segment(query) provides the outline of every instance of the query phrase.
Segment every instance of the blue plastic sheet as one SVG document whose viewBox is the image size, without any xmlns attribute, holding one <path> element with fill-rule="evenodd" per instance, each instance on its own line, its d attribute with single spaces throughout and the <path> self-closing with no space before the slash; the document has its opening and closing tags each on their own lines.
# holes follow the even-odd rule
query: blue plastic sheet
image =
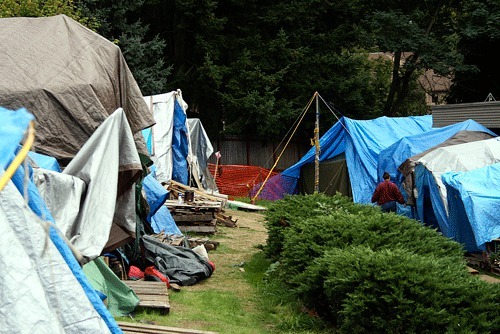
<svg viewBox="0 0 500 334">
<path fill-rule="evenodd" d="M 161 207 L 165 202 L 168 197 L 169 193 L 161 184 L 161 183 L 156 180 L 154 176 L 154 172 L 152 172 L 146 176 L 143 181 L 143 188 L 145 192 L 147 202 L 149 206 L 149 212 L 146 218 L 149 223 L 152 217 Z M 155 231 L 156 234 L 160 232 Z"/>
<path fill-rule="evenodd" d="M 59 164 L 56 158 L 46 155 L 41 154 L 31 151 L 28 154 L 31 159 L 33 159 L 36 164 L 37 165 L 42 168 L 58 172 L 62 172 Z"/>
<path fill-rule="evenodd" d="M 468 250 L 472 251 L 484 249 L 485 243 L 500 237 L 500 163 L 496 163 L 485 167 L 465 172 L 447 172 L 442 175 L 442 180 L 447 189 L 447 195 L 449 211 L 450 212 L 449 223 L 457 233 L 456 237 L 462 238 L 460 241 L 464 242 Z M 461 208 L 464 208 L 465 215 L 460 214 Z"/>
<path fill-rule="evenodd" d="M 488 133 L 495 137 L 495 133 L 473 120 L 469 120 L 440 128 L 435 128 L 425 132 L 410 136 L 404 137 L 380 152 L 377 173 L 380 180 L 385 170 L 392 175 L 394 180 L 397 184 L 401 184 L 403 175 L 398 170 L 399 166 L 409 158 L 444 142 L 459 132 L 464 130 L 471 131 L 480 131 Z"/>
<path fill-rule="evenodd" d="M 0 166 L 5 170 L 12 160 L 14 152 L 16 151 L 24 135 L 25 130 L 28 128 L 29 122 L 35 118 L 24 108 L 14 111 L 0 107 L 0 119 L 2 119 L 2 124 L 0 127 Z"/>
<path fill-rule="evenodd" d="M 371 202 L 371 197 L 379 180 L 377 176 L 378 159 L 380 152 L 402 138 L 408 136 L 426 132 L 432 129 L 432 115 L 424 116 L 400 117 L 391 118 L 383 117 L 371 120 L 355 120 L 343 117 L 326 132 L 320 139 L 321 152 L 320 161 L 329 160 L 340 154 L 345 152 L 348 169 L 352 190 L 354 202 L 367 204 Z M 313 147 L 295 164 L 280 174 L 298 180 L 300 176 L 300 170 L 303 165 L 313 162 L 315 158 L 315 148 Z M 297 182 L 294 182 L 294 189 L 284 189 L 286 193 L 293 194 L 296 190 Z"/>
<path fill-rule="evenodd" d="M 186 124 L 187 117 L 184 111 L 176 99 L 174 106 L 174 122 L 173 127 L 172 150 L 173 166 L 172 175 L 172 179 L 186 185 L 188 184 L 188 165 L 187 161 L 188 151 L 188 130 Z"/>
</svg>

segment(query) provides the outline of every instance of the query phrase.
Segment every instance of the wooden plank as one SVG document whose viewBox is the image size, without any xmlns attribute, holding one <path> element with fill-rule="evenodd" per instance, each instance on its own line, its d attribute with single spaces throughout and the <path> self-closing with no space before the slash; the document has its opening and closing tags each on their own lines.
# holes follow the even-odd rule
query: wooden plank
<svg viewBox="0 0 500 334">
<path fill-rule="evenodd" d="M 164 326 L 147 324 L 126 322 L 122 321 L 118 321 L 117 323 L 124 333 L 132 333 L 155 334 L 217 334 L 217 332 L 206 331 L 191 329 L 185 329 L 181 328 Z"/>
<path fill-rule="evenodd" d="M 216 226 L 200 226 L 182 225 L 178 225 L 179 229 L 183 232 L 189 232 L 208 233 L 215 233 L 216 231 Z"/>
<path fill-rule="evenodd" d="M 122 281 L 131 288 L 136 294 L 139 298 L 138 306 L 140 307 L 160 309 L 164 314 L 168 314 L 170 307 L 168 295 L 168 290 L 167 285 L 163 282 L 149 281 L 137 280 L 139 281 L 127 280 Z"/>
<path fill-rule="evenodd" d="M 172 217 L 176 223 L 179 222 L 203 221 L 211 221 L 215 219 L 215 215 L 213 213 L 205 214 L 191 214 L 193 213 L 187 214 L 180 214 L 176 213 L 172 215 Z"/>
<path fill-rule="evenodd" d="M 479 271 L 475 269 L 468 266 L 467 267 L 467 268 L 470 274 L 479 274 Z"/>
</svg>

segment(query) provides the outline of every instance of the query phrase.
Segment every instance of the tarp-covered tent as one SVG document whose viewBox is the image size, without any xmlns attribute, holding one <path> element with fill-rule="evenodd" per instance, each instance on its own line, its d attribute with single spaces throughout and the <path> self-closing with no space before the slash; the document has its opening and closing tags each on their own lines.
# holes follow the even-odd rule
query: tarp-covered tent
<svg viewBox="0 0 500 334">
<path fill-rule="evenodd" d="M 1 293 L 0 304 L 0 327 L 3 331 L 11 333 L 90 333 L 121 333 L 120 329 L 86 278 L 78 262 L 56 226 L 51 215 L 33 183 L 26 177 L 23 167 L 18 167 L 11 179 L 0 192 L 0 266 L 2 270 L 0 277 L 0 289 Z M 15 112 L 0 108 L 0 117 L 3 123 L 0 129 L 0 167 L 2 179 L 7 175 L 4 171 L 13 161 L 24 132 L 34 117 L 22 109 Z M 28 195 L 23 194 L 27 188 Z"/>
<path fill-rule="evenodd" d="M 152 128 L 143 130 L 143 134 L 149 152 L 155 166 L 155 178 L 162 183 L 166 183 L 172 180 L 188 185 L 194 180 L 194 186 L 208 190 L 216 188 L 211 176 L 207 169 L 208 159 L 213 152 L 213 147 L 199 119 L 187 119 L 186 111 L 189 106 L 183 99 L 181 90 L 176 90 L 168 93 L 143 97 L 155 119 L 156 123 Z"/>
<path fill-rule="evenodd" d="M 193 157 L 192 155 L 193 166 L 196 170 L 198 176 L 196 176 L 204 190 L 213 190 L 218 191 L 217 186 L 208 168 L 208 160 L 214 151 L 212 144 L 199 118 L 188 118 L 187 121 Z"/>
<path fill-rule="evenodd" d="M 450 237 L 465 245 L 466 251 L 473 252 L 485 249 L 485 243 L 490 242 L 495 239 L 500 237 L 500 163 L 496 163 L 485 167 L 466 172 L 447 172 L 442 175 L 442 180 L 447 190 L 450 233 Z"/>
<path fill-rule="evenodd" d="M 407 196 L 407 203 L 411 205 L 415 205 L 414 182 L 414 169 L 419 158 L 440 147 L 445 147 L 460 144 L 489 139 L 497 136 L 492 132 L 488 130 L 487 132 L 479 131 L 462 130 L 443 142 L 421 152 L 409 157 L 398 167 L 397 180 L 401 182 L 402 187 Z M 419 138 L 415 138 L 416 141 Z"/>
<path fill-rule="evenodd" d="M 23 107 L 35 115 L 37 136 L 34 147 L 37 152 L 52 156 L 65 163 L 72 159 L 100 124 L 119 107 L 123 108 L 136 139 L 140 152 L 147 154 L 142 136 L 137 132 L 154 124 L 154 120 L 148 110 L 138 86 L 130 71 L 118 46 L 65 15 L 37 18 L 0 18 L 0 44 L 2 48 L 0 55 L 0 106 L 16 110 Z"/>
<path fill-rule="evenodd" d="M 180 90 L 162 94 L 143 97 L 150 110 L 149 113 L 154 116 L 156 123 L 151 129 L 147 129 L 143 131 L 147 147 L 156 169 L 155 174 L 157 180 L 162 183 L 174 180 L 183 184 L 188 184 L 189 175 L 188 170 L 189 141 L 186 111 L 187 105 L 182 97 L 182 92 Z"/>
<path fill-rule="evenodd" d="M 398 117 L 393 118 L 383 117 L 371 120 L 353 120 L 344 116 L 328 130 L 320 139 L 321 154 L 319 158 L 320 162 L 330 160 L 344 153 L 346 159 L 353 199 L 356 203 L 370 203 L 372 194 L 378 182 L 377 177 L 377 170 L 378 156 L 381 151 L 403 137 L 429 131 L 432 127 L 432 115 L 424 116 Z M 314 162 L 315 156 L 315 147 L 313 147 L 295 164 L 276 176 L 270 178 L 261 194 L 261 198 L 273 200 L 281 198 L 286 194 L 296 194 L 302 166 Z"/>
<path fill-rule="evenodd" d="M 116 248 L 133 239 L 136 233 L 135 186 L 134 182 L 141 176 L 142 168 L 140 160 L 128 122 L 123 109 L 119 108 L 105 120 L 102 124 L 93 134 L 62 173 L 41 169 L 35 169 L 36 183 L 49 207 L 59 227 L 88 261 L 98 257 L 102 253 Z"/>
<path fill-rule="evenodd" d="M 427 150 L 446 141 L 461 131 L 465 131 L 463 134 L 466 138 L 468 134 L 473 137 L 472 131 L 478 131 L 490 134 L 492 138 L 495 134 L 482 125 L 473 120 L 469 120 L 440 128 L 434 128 L 430 131 L 410 136 L 404 137 L 380 152 L 378 163 L 378 178 L 381 179 L 384 172 L 390 173 L 393 177 L 395 182 L 399 185 L 403 182 L 403 175 L 397 171 L 399 166 L 409 158 Z"/>
<path fill-rule="evenodd" d="M 456 172 L 469 171 L 490 165 L 500 162 L 500 137 L 496 137 L 491 139 L 444 147 L 440 147 L 419 158 L 415 167 L 415 182 L 417 194 L 417 218 L 423 222 L 428 223 L 428 217 L 435 219 L 443 235 L 448 236 L 452 235 L 448 220 L 447 192 L 441 177 L 444 173 L 452 171 Z"/>
</svg>

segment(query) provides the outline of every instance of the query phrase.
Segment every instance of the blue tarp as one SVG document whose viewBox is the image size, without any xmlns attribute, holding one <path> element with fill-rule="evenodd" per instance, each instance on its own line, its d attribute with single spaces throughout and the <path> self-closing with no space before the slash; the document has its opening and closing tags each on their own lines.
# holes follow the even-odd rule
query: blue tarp
<svg viewBox="0 0 500 334">
<path fill-rule="evenodd" d="M 466 172 L 447 172 L 442 175 L 442 180 L 447 189 L 447 194 L 449 213 L 449 224 L 452 236 L 460 242 L 464 243 L 468 251 L 484 250 L 484 244 L 496 238 L 500 238 L 500 163 L 496 163 L 485 167 Z"/>
<path fill-rule="evenodd" d="M 51 241 L 56 247 L 66 262 L 71 271 L 82 287 L 91 303 L 113 333 L 122 333 L 113 317 L 106 308 L 84 274 L 81 267 L 75 258 L 69 247 L 63 240 L 55 228 L 51 227 L 49 233 Z M 3 167 L 12 161 L 16 152 L 19 148 L 19 143 L 29 123 L 34 117 L 23 108 L 15 112 L 0 107 L 0 116 L 6 125 L 1 127 L 0 133 L 1 153 L 0 158 Z M 27 185 L 28 197 L 28 205 L 35 214 L 45 220 L 55 224 L 54 220 L 33 182 L 29 180 Z M 25 174 L 22 165 L 16 171 L 11 180 L 19 191 L 24 192 Z"/>
<path fill-rule="evenodd" d="M 169 193 L 155 178 L 155 166 L 152 166 L 152 172 L 146 176 L 143 181 L 143 188 L 145 192 L 147 202 L 149 206 L 149 212 L 146 220 L 150 223 L 154 233 L 159 233 L 163 231 L 167 234 L 182 235 L 182 233 L 178 228 L 168 208 L 164 204 L 167 199 L 168 199 Z"/>
<path fill-rule="evenodd" d="M 173 138 L 172 139 L 172 154 L 173 162 L 172 179 L 183 184 L 188 185 L 188 165 L 187 161 L 188 151 L 188 130 L 186 124 L 187 116 L 176 98 L 174 106 Z"/>
<path fill-rule="evenodd" d="M 58 162 L 56 158 L 49 156 L 30 151 L 28 154 L 31 159 L 33 159 L 36 164 L 39 167 L 49 170 L 60 172 L 62 171 Z"/>
<path fill-rule="evenodd" d="M 401 184 L 403 175 L 398 171 L 398 167 L 409 158 L 442 143 L 456 134 L 460 131 L 466 130 L 471 131 L 480 131 L 488 133 L 495 137 L 495 133 L 473 120 L 469 120 L 440 128 L 433 128 L 432 130 L 402 138 L 380 152 L 378 163 L 378 176 L 380 180 L 385 170 L 393 176 L 393 180 L 399 185 Z"/>
<path fill-rule="evenodd" d="M 383 117 L 371 120 L 355 120 L 343 117 L 320 138 L 320 161 L 328 160 L 345 152 L 354 202 L 367 204 L 371 202 L 371 197 L 378 183 L 377 172 L 378 159 L 380 152 L 401 138 L 426 132 L 432 129 L 432 115 L 424 116 L 398 117 L 393 118 Z M 281 173 L 281 175 L 295 179 L 294 189 L 286 193 L 293 193 L 296 189 L 301 167 L 306 164 L 315 161 L 315 147 L 312 147 L 298 162 Z"/>
<path fill-rule="evenodd" d="M 25 109 L 23 108 L 16 111 L 8 110 L 4 108 L 0 107 L 0 117 L 2 120 L 2 125 L 0 128 L 0 167 L 5 170 L 10 163 L 24 135 L 24 132 L 28 127 L 30 121 L 34 120 L 34 116 Z"/>
</svg>

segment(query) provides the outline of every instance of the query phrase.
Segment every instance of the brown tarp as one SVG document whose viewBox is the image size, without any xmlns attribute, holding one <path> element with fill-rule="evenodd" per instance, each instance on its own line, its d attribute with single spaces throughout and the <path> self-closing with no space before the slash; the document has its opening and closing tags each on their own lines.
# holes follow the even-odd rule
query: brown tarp
<svg viewBox="0 0 500 334">
<path fill-rule="evenodd" d="M 66 16 L 58 16 L 39 18 L 0 18 L 0 44 L 2 48 L 0 55 L 0 106 L 15 110 L 24 107 L 36 117 L 36 137 L 35 148 L 37 152 L 53 156 L 60 160 L 70 161 L 101 123 L 119 107 L 123 107 L 140 152 L 146 152 L 144 142 L 139 130 L 154 125 L 154 119 L 150 112 L 118 46 Z"/>
</svg>

